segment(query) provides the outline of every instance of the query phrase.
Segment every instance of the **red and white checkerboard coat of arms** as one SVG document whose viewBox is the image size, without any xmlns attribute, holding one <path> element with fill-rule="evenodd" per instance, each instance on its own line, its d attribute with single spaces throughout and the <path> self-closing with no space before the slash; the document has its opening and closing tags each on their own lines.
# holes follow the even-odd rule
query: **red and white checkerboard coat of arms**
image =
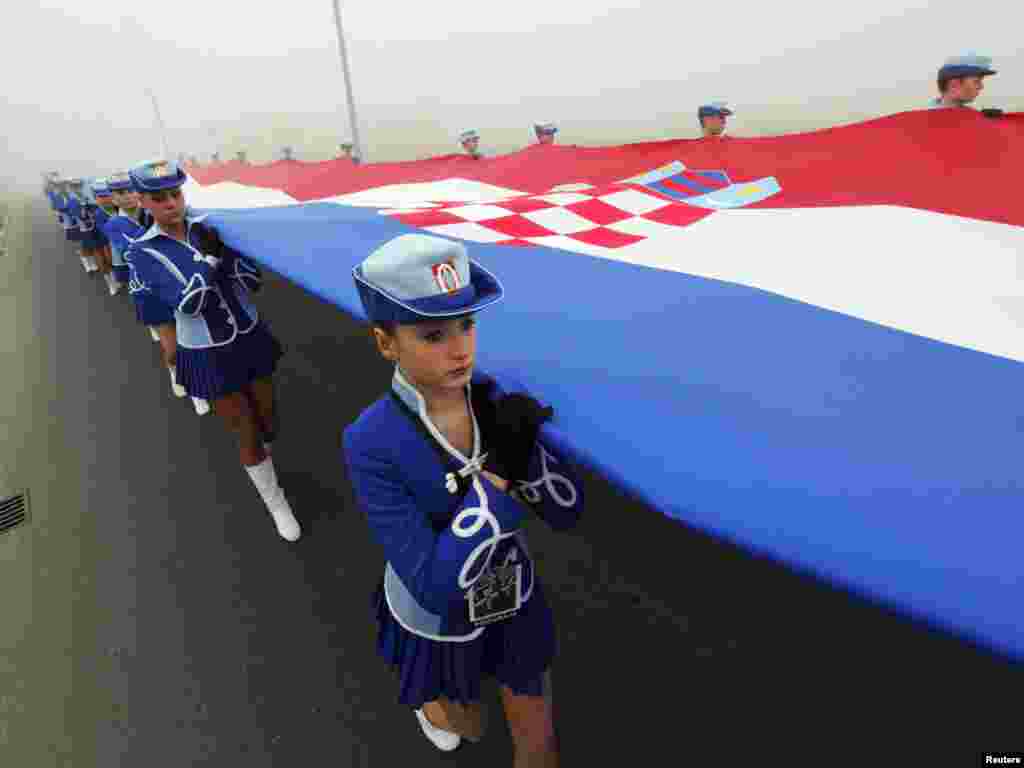
<svg viewBox="0 0 1024 768">
<path fill-rule="evenodd" d="M 541 194 L 522 193 L 511 197 L 480 203 L 457 201 L 425 201 L 417 207 L 384 209 L 379 212 L 416 228 L 442 236 L 483 243 L 520 246 L 542 245 L 567 249 L 614 250 L 690 225 L 719 209 L 744 207 L 777 194 L 781 190 L 774 176 L 735 184 L 723 171 L 691 171 L 678 162 L 636 178 L 618 183 L 594 186 L 585 183 L 569 185 L 574 189 L 557 188 Z"/>
<path fill-rule="evenodd" d="M 458 290 L 462 287 L 458 272 L 454 266 L 450 261 L 446 261 L 431 266 L 433 277 L 435 282 L 442 291 L 446 293 L 452 293 Z"/>
</svg>

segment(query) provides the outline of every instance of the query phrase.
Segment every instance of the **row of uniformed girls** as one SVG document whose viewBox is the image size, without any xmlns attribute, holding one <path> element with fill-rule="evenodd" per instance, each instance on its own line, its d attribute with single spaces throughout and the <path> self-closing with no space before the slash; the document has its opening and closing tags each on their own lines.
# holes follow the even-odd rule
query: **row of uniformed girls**
<svg viewBox="0 0 1024 768">
<path fill-rule="evenodd" d="M 129 269 L 124 257 L 132 238 L 141 236 L 152 223 L 151 217 L 139 204 L 139 197 L 126 172 L 91 182 L 92 199 L 85 194 L 83 183 L 79 178 L 48 183 L 47 195 L 68 240 L 76 244 L 78 255 L 87 273 L 100 272 L 106 281 L 111 296 L 118 295 L 130 280 Z M 176 382 L 175 364 L 174 315 L 160 304 L 132 294 L 137 318 L 146 328 L 153 341 L 161 345 L 161 357 L 169 372 L 173 394 L 181 399 L 187 396 L 185 389 Z M 191 398 L 197 413 L 203 415 L 209 411 L 209 403 L 199 398 Z"/>
<path fill-rule="evenodd" d="M 422 733 L 439 749 L 449 751 L 483 736 L 482 682 L 496 679 L 514 744 L 515 767 L 559 766 L 559 748 L 554 721 L 551 676 L 556 650 L 554 619 L 530 555 L 523 524 L 531 511 L 557 531 L 576 525 L 583 507 L 583 491 L 569 457 L 541 429 L 554 413 L 509 383 L 476 371 L 476 314 L 504 298 L 500 280 L 470 258 L 464 245 L 435 236 L 402 235 L 376 249 L 352 271 L 378 352 L 395 366 L 389 390 L 343 431 L 343 459 L 358 502 L 387 561 L 370 606 L 377 628 L 377 652 L 395 672 L 400 703 L 410 708 Z M 126 251 L 133 295 L 149 297 L 174 313 L 178 379 L 190 395 L 208 399 L 226 427 L 237 434 L 241 460 L 285 539 L 298 539 L 299 527 L 278 484 L 269 449 L 276 430 L 272 376 L 282 350 L 250 299 L 262 284 L 258 268 L 222 242 L 214 226 L 187 208 L 182 187 L 186 175 L 171 161 L 133 167 L 129 178 L 154 222 Z"/>
<path fill-rule="evenodd" d="M 181 188 L 186 176 L 174 163 L 152 162 L 104 180 L 95 187 L 103 232 L 109 245 L 112 279 L 128 284 L 139 321 L 148 327 L 160 345 L 176 396 L 191 396 L 199 414 L 211 409 L 239 438 L 240 458 L 267 507 L 280 535 L 291 542 L 299 538 L 301 531 L 277 478 L 270 454 L 276 429 L 272 375 L 282 348 L 259 317 L 249 295 L 260 288 L 260 271 L 221 243 L 216 231 L 187 209 Z M 62 224 L 73 222 L 84 204 L 80 188 L 71 182 L 59 184 L 48 194 Z M 80 242 L 76 227 L 68 239 Z"/>
<path fill-rule="evenodd" d="M 80 227 L 80 222 L 76 214 L 83 193 L 81 180 L 70 179 L 53 182 L 49 187 L 47 191 L 51 206 L 55 213 L 57 222 L 64 234 L 66 241 L 72 244 L 86 272 L 90 273 L 98 270 L 98 266 L 83 249 L 81 245 L 82 235 Z"/>
<path fill-rule="evenodd" d="M 120 172 L 110 177 L 107 182 L 117 208 L 117 215 L 111 216 L 104 229 L 111 242 L 112 266 L 118 280 L 127 283 L 134 303 L 137 320 L 148 329 L 154 341 L 159 343 L 163 362 L 169 373 L 172 390 L 176 397 L 183 398 L 189 394 L 177 380 L 176 361 L 176 331 L 173 311 L 161 302 L 146 294 L 135 290 L 127 257 L 130 246 L 135 240 L 145 234 L 154 223 L 151 214 L 141 206 L 139 193 L 135 188 L 128 172 Z M 203 398 L 191 397 L 197 414 L 203 415 L 209 411 L 209 403 Z"/>
</svg>

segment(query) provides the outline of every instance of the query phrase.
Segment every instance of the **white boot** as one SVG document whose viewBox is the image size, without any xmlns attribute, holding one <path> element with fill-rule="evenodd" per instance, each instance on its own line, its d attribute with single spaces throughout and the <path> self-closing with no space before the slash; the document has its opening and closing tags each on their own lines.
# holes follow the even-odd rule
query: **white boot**
<svg viewBox="0 0 1024 768">
<path fill-rule="evenodd" d="M 151 326 L 147 326 L 149 332 L 151 337 L 152 341 L 157 343 L 160 341 L 160 337 L 155 328 Z"/>
<path fill-rule="evenodd" d="M 176 366 L 168 366 L 168 370 L 170 375 L 172 390 L 176 397 L 181 398 L 187 396 L 187 391 L 176 381 Z"/>
<path fill-rule="evenodd" d="M 210 406 L 208 401 L 202 398 L 192 397 L 192 399 L 197 415 L 203 416 L 210 411 Z"/>
<path fill-rule="evenodd" d="M 301 530 L 298 522 L 295 518 L 283 491 L 278 484 L 272 460 L 269 456 L 257 465 L 245 468 L 259 492 L 271 515 L 281 537 L 289 541 L 295 541 L 301 536 Z"/>
</svg>

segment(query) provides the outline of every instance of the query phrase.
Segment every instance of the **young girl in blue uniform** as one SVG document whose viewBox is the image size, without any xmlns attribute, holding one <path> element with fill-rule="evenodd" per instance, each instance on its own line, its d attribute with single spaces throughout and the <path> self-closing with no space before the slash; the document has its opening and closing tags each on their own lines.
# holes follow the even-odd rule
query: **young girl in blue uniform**
<svg viewBox="0 0 1024 768">
<path fill-rule="evenodd" d="M 109 177 L 107 183 L 113 205 L 113 210 L 103 223 L 102 228 L 110 244 L 112 274 L 118 283 L 128 284 L 130 279 L 129 268 L 124 256 L 133 238 L 143 234 L 152 222 L 146 219 L 144 210 L 140 208 L 137 195 L 127 172 L 118 172 Z M 173 325 L 173 314 L 162 305 L 158 305 L 160 311 L 153 311 L 160 323 Z M 154 328 L 148 325 L 147 327 L 154 342 L 159 341 L 159 336 Z M 142 323 L 142 312 L 136 300 L 136 313 L 138 318 Z"/>
<path fill-rule="evenodd" d="M 222 243 L 215 229 L 186 208 L 182 188 L 187 176 L 174 161 L 153 161 L 131 169 L 130 176 L 143 206 L 153 216 L 154 224 L 138 238 L 134 238 L 127 255 L 132 275 L 133 291 L 154 296 L 175 312 L 177 380 L 191 396 L 207 400 L 228 429 L 238 434 L 241 460 L 270 513 L 281 537 L 295 542 L 301 531 L 277 478 L 269 448 L 276 431 L 272 376 L 283 350 L 251 303 L 250 292 L 260 289 L 262 279 L 259 270 L 235 251 Z"/>
<path fill-rule="evenodd" d="M 58 210 L 64 216 L 63 223 L 66 240 L 74 245 L 76 252 L 86 272 L 90 273 L 98 269 L 96 265 L 88 259 L 81 249 L 81 231 L 78 216 L 80 204 L 76 191 L 81 182 L 75 178 L 63 183 L 63 201 Z"/>
<path fill-rule="evenodd" d="M 104 223 L 104 231 L 110 242 L 112 268 L 116 281 L 127 283 L 135 307 L 137 320 L 146 327 L 153 341 L 160 343 L 162 360 L 170 376 L 172 392 L 177 398 L 185 398 L 189 393 L 177 382 L 176 359 L 177 346 L 174 314 L 172 309 L 155 296 L 147 292 L 135 290 L 136 284 L 132 282 L 127 256 L 131 244 L 145 233 L 152 224 L 152 217 L 139 204 L 139 196 L 127 172 L 114 174 L 108 182 L 117 211 Z M 209 404 L 205 399 L 193 397 L 192 401 L 197 413 L 202 416 L 209 411 Z"/>
<path fill-rule="evenodd" d="M 51 195 L 51 206 L 53 209 L 59 226 L 63 232 L 66 240 L 71 240 L 68 236 L 69 224 L 70 218 L 66 210 L 68 198 L 67 193 L 67 182 L 62 179 L 55 179 L 53 183 Z"/>
<path fill-rule="evenodd" d="M 94 213 L 96 236 L 100 244 L 101 258 L 105 269 L 112 274 L 112 258 L 109 239 L 104 232 L 104 228 L 111 216 L 116 214 L 116 208 L 113 202 L 112 195 L 105 177 L 94 181 L 92 185 L 93 194 L 96 202 Z M 122 285 L 127 281 L 117 281 Z"/>
<path fill-rule="evenodd" d="M 500 300 L 504 291 L 495 277 L 469 258 L 464 245 L 433 236 L 409 234 L 387 242 L 355 268 L 353 275 L 380 353 L 396 365 L 389 393 L 365 410 L 343 433 L 343 452 L 354 493 L 387 560 L 384 577 L 372 600 L 378 623 L 378 651 L 398 674 L 400 702 L 412 708 L 424 734 L 441 750 L 457 749 L 462 737 L 477 741 L 484 731 L 479 691 L 484 677 L 497 679 L 515 747 L 515 766 L 558 766 L 558 750 L 552 714 L 550 671 L 556 648 L 552 615 L 532 563 L 521 523 L 531 509 L 558 531 L 574 527 L 582 509 L 582 491 L 571 463 L 539 430 L 553 412 L 526 394 L 507 394 L 501 381 L 475 371 L 475 313 Z"/>
<path fill-rule="evenodd" d="M 96 265 L 98 270 L 102 275 L 107 285 L 111 296 L 115 295 L 121 286 L 111 276 L 111 267 L 106 258 L 107 248 L 109 242 L 98 223 L 99 201 L 83 195 L 78 211 L 82 248 L 87 260 Z M 101 180 L 93 180 L 89 186 L 94 199 L 98 188 L 104 195 L 109 195 L 109 191 Z"/>
</svg>

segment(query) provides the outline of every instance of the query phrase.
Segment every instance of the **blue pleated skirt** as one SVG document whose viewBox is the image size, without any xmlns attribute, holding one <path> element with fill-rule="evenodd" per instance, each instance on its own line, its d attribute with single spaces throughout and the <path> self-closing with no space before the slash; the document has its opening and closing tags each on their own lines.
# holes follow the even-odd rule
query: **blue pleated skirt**
<svg viewBox="0 0 1024 768">
<path fill-rule="evenodd" d="M 272 375 L 283 352 L 282 346 L 261 320 L 252 331 L 236 336 L 235 340 L 226 345 L 207 349 L 188 349 L 179 345 L 177 349 L 176 376 L 178 382 L 190 396 L 202 398 L 211 401 L 223 396 L 240 391 L 253 381 Z"/>
<path fill-rule="evenodd" d="M 396 673 L 399 681 L 399 703 L 416 709 L 442 696 L 463 704 L 479 701 L 482 680 L 493 678 L 519 695 L 542 696 L 544 672 L 552 665 L 556 651 L 556 639 L 553 617 L 540 584 L 536 583 L 530 599 L 517 615 L 507 620 L 488 625 L 477 639 L 466 642 L 440 642 L 421 637 L 406 630 L 395 620 L 386 603 L 382 580 L 372 599 L 378 626 L 377 651 Z"/>
<path fill-rule="evenodd" d="M 175 318 L 173 310 L 152 294 L 146 293 L 134 293 L 132 297 L 135 308 L 137 320 L 143 325 L 152 326 L 175 323 Z M 130 278 L 129 268 L 114 268 L 114 273 L 121 282 L 128 283 Z"/>
<path fill-rule="evenodd" d="M 81 233 L 81 239 L 82 247 L 86 249 L 93 250 L 98 249 L 106 242 L 101 233 L 94 230 L 91 232 Z"/>
</svg>

